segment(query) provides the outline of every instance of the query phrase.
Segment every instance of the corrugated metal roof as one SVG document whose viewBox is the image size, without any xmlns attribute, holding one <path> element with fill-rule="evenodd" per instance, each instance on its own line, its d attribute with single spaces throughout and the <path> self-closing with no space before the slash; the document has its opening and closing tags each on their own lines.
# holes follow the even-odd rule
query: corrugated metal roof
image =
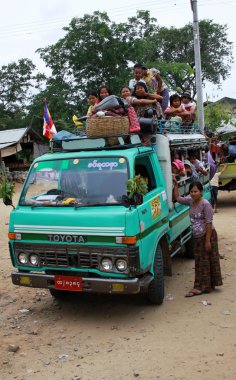
<svg viewBox="0 0 236 380">
<path fill-rule="evenodd" d="M 11 145 L 16 144 L 21 140 L 26 133 L 28 129 L 29 128 L 18 128 L 20 129 L 15 129 L 0 131 L 0 150 L 1 150 Z"/>
</svg>

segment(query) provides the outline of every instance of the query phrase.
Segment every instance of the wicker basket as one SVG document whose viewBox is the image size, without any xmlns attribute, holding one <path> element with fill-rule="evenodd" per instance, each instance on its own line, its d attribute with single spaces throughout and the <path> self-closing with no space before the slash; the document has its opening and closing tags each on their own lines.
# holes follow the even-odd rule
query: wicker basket
<svg viewBox="0 0 236 380">
<path fill-rule="evenodd" d="M 99 137 L 104 136 L 102 137 L 121 135 L 128 134 L 129 132 L 129 121 L 128 117 L 124 116 L 107 116 L 103 117 L 99 117 L 91 118 L 87 119 L 86 124 L 86 133 L 88 137 Z"/>
</svg>

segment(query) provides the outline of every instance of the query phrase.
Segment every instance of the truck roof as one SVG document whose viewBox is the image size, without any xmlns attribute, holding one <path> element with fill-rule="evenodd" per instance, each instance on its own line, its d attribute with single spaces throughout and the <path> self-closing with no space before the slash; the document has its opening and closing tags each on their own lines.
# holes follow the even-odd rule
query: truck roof
<svg viewBox="0 0 236 380">
<path fill-rule="evenodd" d="M 95 150 L 97 149 L 91 150 L 86 150 L 72 151 L 70 152 L 66 151 L 54 152 L 45 154 L 37 158 L 34 162 L 38 162 L 48 160 L 67 159 L 71 159 L 77 157 L 89 158 L 94 157 L 96 152 L 96 157 L 102 157 L 117 156 L 130 157 L 130 158 L 137 155 L 137 151 L 140 154 L 150 152 L 150 154 L 153 150 L 152 147 L 141 146 L 139 147 L 131 147 L 128 149 L 111 149 Z"/>
<path fill-rule="evenodd" d="M 181 134 L 179 133 L 175 134 L 167 133 L 166 136 L 170 143 L 170 146 L 179 146 L 193 144 L 193 145 L 198 144 L 204 143 L 205 145 L 208 141 L 207 138 L 202 134 L 201 133 L 185 134 Z"/>
</svg>

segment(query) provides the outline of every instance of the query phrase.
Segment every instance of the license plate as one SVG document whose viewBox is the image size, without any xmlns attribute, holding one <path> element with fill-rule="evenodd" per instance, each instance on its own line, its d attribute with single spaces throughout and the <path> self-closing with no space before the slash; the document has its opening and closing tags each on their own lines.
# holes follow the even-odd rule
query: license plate
<svg viewBox="0 0 236 380">
<path fill-rule="evenodd" d="M 57 274 L 54 278 L 54 281 L 55 289 L 60 290 L 77 291 L 81 291 L 83 290 L 82 285 L 82 279 L 81 277 L 69 276 L 57 276 Z"/>
</svg>

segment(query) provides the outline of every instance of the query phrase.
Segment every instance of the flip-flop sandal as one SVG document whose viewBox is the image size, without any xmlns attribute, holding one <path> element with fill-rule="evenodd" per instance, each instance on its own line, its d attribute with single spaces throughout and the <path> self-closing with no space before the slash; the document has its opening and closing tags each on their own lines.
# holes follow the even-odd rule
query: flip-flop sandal
<svg viewBox="0 0 236 380">
<path fill-rule="evenodd" d="M 186 294 L 185 297 L 192 297 L 197 296 L 202 294 L 204 292 L 200 291 L 200 290 L 196 292 L 196 289 L 195 291 L 191 291 Z"/>
</svg>

